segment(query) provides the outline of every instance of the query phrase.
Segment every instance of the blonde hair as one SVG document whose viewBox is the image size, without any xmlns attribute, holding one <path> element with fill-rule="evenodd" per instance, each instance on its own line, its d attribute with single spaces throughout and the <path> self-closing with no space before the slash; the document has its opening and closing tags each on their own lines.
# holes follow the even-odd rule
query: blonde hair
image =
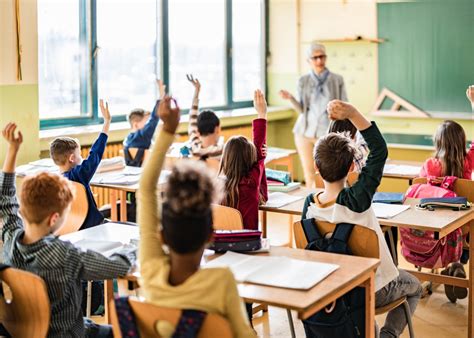
<svg viewBox="0 0 474 338">
<path fill-rule="evenodd" d="M 225 196 L 223 202 L 224 205 L 237 208 L 239 199 L 239 191 L 238 187 L 241 180 L 248 176 L 253 166 L 257 161 L 257 151 L 255 145 L 243 136 L 232 136 L 227 142 L 224 148 L 219 170 L 219 174 L 223 174 L 226 178 L 225 183 Z"/>
<path fill-rule="evenodd" d="M 461 125 L 451 120 L 445 120 L 438 128 L 434 137 L 435 153 L 435 158 L 441 162 L 443 176 L 455 176 L 459 178 L 463 178 L 464 166 L 464 162 L 467 155 L 466 148 L 466 135 Z"/>
</svg>

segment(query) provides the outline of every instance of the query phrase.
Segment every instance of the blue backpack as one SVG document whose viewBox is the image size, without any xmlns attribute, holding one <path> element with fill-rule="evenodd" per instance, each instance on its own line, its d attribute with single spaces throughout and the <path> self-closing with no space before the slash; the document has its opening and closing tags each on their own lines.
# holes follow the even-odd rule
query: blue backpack
<svg viewBox="0 0 474 338">
<path fill-rule="evenodd" d="M 365 288 L 357 287 L 336 300 L 335 304 L 316 313 L 302 322 L 308 338 L 331 338 L 338 337 L 353 338 L 365 336 Z M 352 253 L 348 245 L 348 240 L 355 224 L 341 223 L 337 224 L 335 230 L 330 238 L 325 238 L 325 234 L 320 234 L 316 226 L 316 220 L 312 219 L 302 219 L 303 228 L 308 244 L 305 250 L 311 250 L 351 255 Z M 303 212 L 303 217 L 305 217 L 308 206 L 313 200 L 313 196 L 309 195 L 305 201 Z"/>
</svg>

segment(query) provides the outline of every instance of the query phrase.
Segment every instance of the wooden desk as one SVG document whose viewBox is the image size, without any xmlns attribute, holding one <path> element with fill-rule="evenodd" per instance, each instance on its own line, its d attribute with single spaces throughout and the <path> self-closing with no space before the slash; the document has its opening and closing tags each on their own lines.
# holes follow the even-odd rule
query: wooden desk
<svg viewBox="0 0 474 338">
<path fill-rule="evenodd" d="M 293 156 L 297 154 L 297 151 L 292 149 L 287 149 L 272 147 L 268 147 L 267 157 L 265 160 L 265 166 L 276 165 L 282 165 L 287 167 L 287 171 L 290 172 L 291 177 L 294 178 L 294 171 Z"/>
<path fill-rule="evenodd" d="M 386 226 L 412 228 L 427 231 L 434 231 L 438 233 L 440 238 L 445 236 L 454 230 L 468 224 L 470 233 L 474 234 L 474 208 L 462 211 L 453 211 L 449 209 L 439 209 L 434 211 L 422 210 L 418 210 L 413 206 L 419 201 L 416 199 L 406 199 L 405 204 L 410 204 L 410 209 L 405 211 L 390 219 L 379 219 L 379 223 Z M 474 330 L 473 328 L 474 316 L 473 306 L 474 302 L 474 259 L 470 259 L 468 264 L 469 266 L 469 280 L 436 274 L 407 270 L 422 281 L 431 281 L 435 283 L 445 284 L 469 288 L 470 289 L 468 303 L 468 337 L 474 337 Z M 267 225 L 266 212 L 273 212 L 301 216 L 304 200 L 303 199 L 279 208 L 271 208 L 264 206 L 259 207 L 263 211 L 262 224 L 262 232 L 266 235 L 267 229 Z M 322 190 L 319 189 L 301 188 L 290 193 L 294 195 L 303 196 Z M 469 251 L 470 257 L 474 257 L 474 242 L 472 239 L 469 244 Z"/>
<path fill-rule="evenodd" d="M 384 169 L 383 177 L 386 178 L 400 179 L 404 180 L 408 180 L 409 185 L 411 185 L 413 179 L 420 176 L 419 174 L 423 165 L 423 162 L 405 161 L 391 160 L 387 160 L 386 165 L 391 166 L 389 165 L 400 166 L 407 166 L 418 167 L 418 170 L 414 173 L 404 173 L 388 172 Z"/>
</svg>

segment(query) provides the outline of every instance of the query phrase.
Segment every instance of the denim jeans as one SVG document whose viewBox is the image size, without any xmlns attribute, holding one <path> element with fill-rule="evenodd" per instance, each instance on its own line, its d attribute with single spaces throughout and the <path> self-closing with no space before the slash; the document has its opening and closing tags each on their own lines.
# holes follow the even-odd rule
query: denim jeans
<svg viewBox="0 0 474 338">
<path fill-rule="evenodd" d="M 84 322 L 86 329 L 86 338 L 113 338 L 112 326 L 110 325 L 99 325 L 95 323 L 91 320 L 87 318 L 84 318 Z"/>
<path fill-rule="evenodd" d="M 375 304 L 376 308 L 384 306 L 394 301 L 406 296 L 411 315 L 413 315 L 422 293 L 422 287 L 418 279 L 409 273 L 403 270 L 399 270 L 399 276 L 375 293 Z M 403 306 L 399 306 L 388 313 L 384 326 L 381 328 L 379 338 L 393 337 L 398 337 L 403 331 L 407 324 L 407 320 Z"/>
</svg>

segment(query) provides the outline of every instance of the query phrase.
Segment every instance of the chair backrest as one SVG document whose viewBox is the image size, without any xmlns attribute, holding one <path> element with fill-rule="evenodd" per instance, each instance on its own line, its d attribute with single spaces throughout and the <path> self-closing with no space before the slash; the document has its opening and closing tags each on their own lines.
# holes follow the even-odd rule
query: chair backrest
<svg viewBox="0 0 474 338">
<path fill-rule="evenodd" d="M 243 223 L 243 219 L 241 214 L 239 210 L 229 207 L 216 204 L 212 204 L 213 220 L 213 226 L 215 230 L 240 230 L 244 228 Z"/>
<path fill-rule="evenodd" d="M 84 222 L 86 218 L 89 206 L 88 203 L 85 187 L 81 184 L 77 182 L 71 182 L 75 189 L 75 194 L 71 206 L 69 213 L 63 225 L 55 234 L 59 236 L 78 231 Z"/>
<path fill-rule="evenodd" d="M 354 255 L 369 258 L 379 258 L 379 253 L 378 238 L 376 232 L 373 230 L 359 225 L 355 225 L 349 238 L 348 244 Z M 304 249 L 308 244 L 301 221 L 294 223 L 294 229 L 295 243 L 297 248 Z M 336 224 L 322 221 L 317 221 L 316 226 L 318 230 L 322 235 L 334 232 Z"/>
<path fill-rule="evenodd" d="M 181 315 L 181 310 L 177 309 L 161 307 L 145 302 L 134 297 L 129 297 L 129 303 L 135 318 L 141 337 L 147 338 L 156 337 L 161 337 L 157 329 L 157 324 L 161 321 L 168 322 L 172 327 L 176 327 Z M 232 333 L 229 322 L 223 317 L 217 314 L 208 313 L 205 319 L 197 337 L 201 338 L 213 337 L 232 338 Z M 112 299 L 109 306 L 111 314 L 111 321 L 113 328 L 114 337 L 118 338 L 122 337 L 116 312 L 114 302 Z"/>
<path fill-rule="evenodd" d="M 4 287 L 4 294 L 0 299 L 0 321 L 11 335 L 13 337 L 25 338 L 30 337 L 37 337 L 41 338 L 46 337 L 49 329 L 51 309 L 48 295 L 46 285 L 42 278 L 32 273 L 12 268 L 8 268 L 0 272 L 0 280 L 9 287 L 9 290 Z"/>
<path fill-rule="evenodd" d="M 350 171 L 347 177 L 347 183 L 350 187 L 351 186 L 358 180 L 359 173 L 355 171 Z M 322 178 L 319 172 L 318 171 L 315 175 L 315 178 L 316 188 L 324 188 L 324 183 Z"/>
<path fill-rule="evenodd" d="M 461 179 L 459 178 L 455 181 L 454 186 L 454 191 L 458 196 L 465 197 L 467 198 L 469 202 L 474 202 L 474 182 L 473 180 L 465 179 Z M 425 177 L 418 177 L 413 179 L 412 184 L 423 184 L 427 183 L 427 178 Z"/>
</svg>

